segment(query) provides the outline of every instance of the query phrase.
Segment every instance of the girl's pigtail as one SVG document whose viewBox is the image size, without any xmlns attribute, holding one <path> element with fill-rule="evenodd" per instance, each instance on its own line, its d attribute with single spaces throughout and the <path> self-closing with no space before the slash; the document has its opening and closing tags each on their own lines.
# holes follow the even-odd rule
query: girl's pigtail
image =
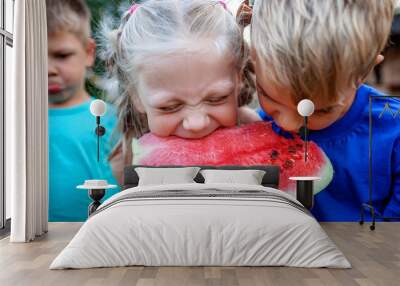
<svg viewBox="0 0 400 286">
<path fill-rule="evenodd" d="M 244 28 L 251 24 L 252 14 L 252 6 L 250 5 L 248 0 L 244 0 L 240 5 L 237 11 L 236 18 L 237 21 L 239 25 L 243 28 Z"/>
<path fill-rule="evenodd" d="M 139 137 L 148 132 L 147 116 L 139 112 L 135 107 L 132 101 L 132 96 L 137 96 L 137 94 L 132 94 L 134 91 L 119 64 L 119 62 L 122 58 L 121 54 L 120 39 L 122 30 L 129 19 L 130 13 L 126 12 L 122 18 L 120 26 L 116 29 L 109 28 L 112 26 L 111 19 L 105 19 L 102 24 L 102 34 L 105 37 L 99 40 L 102 45 L 100 56 L 105 63 L 106 67 L 106 84 L 105 88 L 113 103 L 117 107 L 118 126 L 118 130 L 121 134 L 120 139 L 109 156 L 109 161 L 119 154 L 123 153 L 124 164 L 130 164 L 129 159 L 133 154 L 124 154 L 131 151 L 130 144 L 133 137 Z"/>
<path fill-rule="evenodd" d="M 146 113 L 144 114 L 138 111 L 133 103 L 133 98 L 137 98 L 139 96 L 137 93 L 136 88 L 131 85 L 129 79 L 125 75 L 126 73 L 121 70 L 117 64 L 114 64 L 116 68 L 114 72 L 116 72 L 117 78 L 120 83 L 120 88 L 118 105 L 118 114 L 120 125 L 120 130 L 124 135 L 124 137 L 140 137 L 146 133 L 149 132 Z M 117 58 L 114 60 L 118 61 L 121 56 L 118 59 L 118 55 L 122 54 L 120 43 L 120 36 L 124 27 L 128 21 L 132 14 L 129 9 L 122 18 L 121 24 L 118 30 L 115 48 L 116 46 Z"/>
<path fill-rule="evenodd" d="M 249 0 L 244 0 L 238 8 L 236 16 L 236 20 L 241 30 L 242 35 L 241 39 L 242 43 L 241 51 L 243 60 L 242 77 L 242 86 L 240 90 L 239 97 L 239 106 L 250 104 L 256 91 L 255 76 L 254 65 L 251 59 L 249 52 L 249 46 L 244 39 L 243 36 L 244 29 L 250 24 L 252 16 L 252 8 L 249 4 Z"/>
<path fill-rule="evenodd" d="M 250 104 L 256 91 L 255 76 L 254 64 L 253 63 L 250 56 L 248 44 L 244 40 L 242 36 L 242 48 L 243 66 L 241 74 L 242 74 L 242 83 L 239 94 L 238 101 L 239 107 Z"/>
</svg>

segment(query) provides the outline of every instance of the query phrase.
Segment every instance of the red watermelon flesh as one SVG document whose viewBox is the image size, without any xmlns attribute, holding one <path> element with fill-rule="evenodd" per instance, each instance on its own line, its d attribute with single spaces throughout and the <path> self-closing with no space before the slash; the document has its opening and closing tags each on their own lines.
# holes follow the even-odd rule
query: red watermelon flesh
<svg viewBox="0 0 400 286">
<path fill-rule="evenodd" d="M 200 139 L 186 139 L 174 136 L 166 137 L 158 137 L 151 133 L 146 134 L 140 138 L 133 140 L 133 164 L 153 166 L 170 165 L 241 165 L 245 166 L 252 165 L 280 165 L 280 189 L 289 192 L 295 192 L 295 182 L 288 180 L 292 176 L 317 176 L 322 178 L 314 183 L 315 194 L 326 187 L 332 179 L 333 173 L 332 165 L 323 151 L 313 142 L 308 143 L 308 161 L 304 161 L 304 142 L 298 135 L 293 139 L 287 139 L 277 134 L 272 130 L 271 123 L 263 122 L 258 122 L 236 127 L 219 129 L 207 136 Z"/>
</svg>

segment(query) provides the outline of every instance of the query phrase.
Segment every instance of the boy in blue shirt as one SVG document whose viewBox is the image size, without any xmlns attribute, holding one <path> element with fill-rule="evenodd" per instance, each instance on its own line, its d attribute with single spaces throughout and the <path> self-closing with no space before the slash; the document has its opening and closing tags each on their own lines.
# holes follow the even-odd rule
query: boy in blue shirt
<svg viewBox="0 0 400 286">
<path fill-rule="evenodd" d="M 285 0 L 255 1 L 251 29 L 252 57 L 255 62 L 255 69 L 259 101 L 262 108 L 260 115 L 265 120 L 274 120 L 274 130 L 284 136 L 291 136 L 289 132 L 298 132 L 303 124 L 303 119 L 298 113 L 296 108 L 299 101 L 306 98 L 312 100 L 315 105 L 315 112 L 309 119 L 309 138 L 320 146 L 331 160 L 335 173 L 330 185 L 315 196 L 315 204 L 312 211 L 316 218 L 323 221 L 355 221 L 359 219 L 362 203 L 368 202 L 369 180 L 368 173 L 369 159 L 368 155 L 369 131 L 369 95 L 383 95 L 378 91 L 362 83 L 374 66 L 384 59 L 380 54 L 386 44 L 392 21 L 394 5 L 393 0 L 362 0 L 350 1 L 342 0 L 332 1 L 310 0 L 291 1 Z M 393 116 L 400 108 L 399 100 L 389 98 L 373 100 L 372 116 L 373 120 L 373 204 L 380 213 L 387 217 L 400 216 L 400 116 Z M 394 114 L 383 111 L 387 102 Z"/>
<path fill-rule="evenodd" d="M 111 185 L 116 183 L 107 160 L 108 155 L 112 147 L 110 136 L 117 123 L 116 112 L 112 105 L 107 105 L 107 113 L 101 118 L 101 123 L 106 129 L 106 133 L 101 139 L 101 161 L 97 163 L 97 138 L 95 132 L 96 122 L 95 118 L 90 112 L 90 102 L 95 99 L 87 93 L 84 87 L 86 68 L 93 65 L 95 57 L 95 42 L 90 36 L 90 12 L 84 0 L 46 0 L 47 10 L 48 40 L 48 85 L 49 107 L 49 221 L 83 221 L 87 219 L 88 205 L 92 202 L 85 190 L 77 190 L 76 186 L 84 183 L 84 180 L 93 179 L 106 179 Z M 116 192 L 116 190 L 107 190 L 106 197 Z"/>
</svg>

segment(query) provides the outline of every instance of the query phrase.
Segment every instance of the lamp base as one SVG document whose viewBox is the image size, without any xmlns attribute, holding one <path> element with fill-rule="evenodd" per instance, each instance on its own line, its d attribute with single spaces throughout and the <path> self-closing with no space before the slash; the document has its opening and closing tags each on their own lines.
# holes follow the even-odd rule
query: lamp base
<svg viewBox="0 0 400 286">
<path fill-rule="evenodd" d="M 89 205 L 88 210 L 88 214 L 89 216 L 97 210 L 101 203 L 100 200 L 104 197 L 105 193 L 105 189 L 91 189 L 87 192 L 89 193 L 89 197 L 94 201 Z"/>
<path fill-rule="evenodd" d="M 312 209 L 314 203 L 313 188 L 313 181 L 311 180 L 297 180 L 296 185 L 296 199 L 300 202 L 308 209 Z"/>
<path fill-rule="evenodd" d="M 313 185 L 315 180 L 320 180 L 320 177 L 309 177 L 306 176 L 302 177 L 291 177 L 288 179 L 297 181 L 296 182 L 296 198 L 299 202 L 303 204 L 303 206 L 310 210 L 312 209 L 314 202 L 314 194 Z"/>
</svg>

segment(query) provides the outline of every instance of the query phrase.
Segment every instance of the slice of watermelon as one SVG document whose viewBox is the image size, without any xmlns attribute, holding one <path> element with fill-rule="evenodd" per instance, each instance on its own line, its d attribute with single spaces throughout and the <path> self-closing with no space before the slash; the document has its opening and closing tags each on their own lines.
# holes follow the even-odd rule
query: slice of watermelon
<svg viewBox="0 0 400 286">
<path fill-rule="evenodd" d="M 292 176 L 317 176 L 322 178 L 314 183 L 314 193 L 319 192 L 329 184 L 333 176 L 333 169 L 330 161 L 323 151 L 313 142 L 309 142 L 308 162 L 304 162 L 304 142 L 298 135 L 293 139 L 288 139 L 278 135 L 272 130 L 271 123 L 263 122 L 257 122 L 237 127 L 219 129 L 202 139 L 186 139 L 174 136 L 166 137 L 159 137 L 149 133 L 138 139 L 133 140 L 132 146 L 133 150 L 133 164 L 153 166 L 168 165 L 213 165 L 217 166 L 224 165 L 280 165 L 280 189 L 287 192 L 295 192 L 295 182 L 288 179 Z"/>
</svg>

